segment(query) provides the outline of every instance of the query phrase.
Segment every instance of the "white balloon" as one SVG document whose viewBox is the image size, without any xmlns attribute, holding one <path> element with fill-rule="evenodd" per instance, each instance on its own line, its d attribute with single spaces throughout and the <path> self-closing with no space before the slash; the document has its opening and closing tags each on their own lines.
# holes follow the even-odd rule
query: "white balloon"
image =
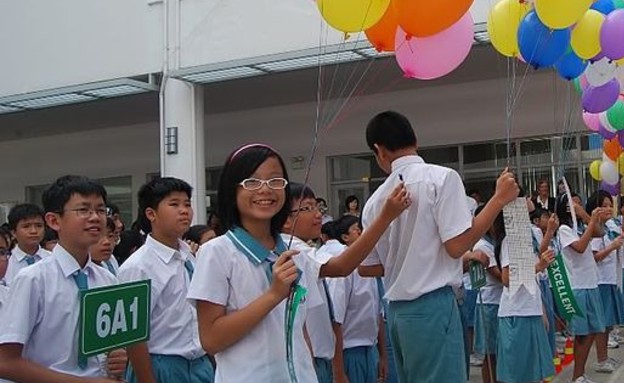
<svg viewBox="0 0 624 383">
<path fill-rule="evenodd" d="M 606 130 L 613 133 L 616 133 L 617 131 L 611 124 L 608 120 L 607 113 L 606 111 L 599 114 L 599 119 L 600 123 L 604 128 Z"/>
<path fill-rule="evenodd" d="M 594 62 L 590 62 L 585 71 L 586 78 L 589 84 L 595 86 L 601 86 L 605 84 L 614 78 L 616 73 L 617 65 L 615 62 L 605 57 L 599 60 Z"/>
<path fill-rule="evenodd" d="M 619 180 L 619 176 L 616 164 L 612 160 L 604 161 L 604 159 L 600 167 L 600 174 L 603 181 L 611 185 L 616 185 Z"/>
<path fill-rule="evenodd" d="M 616 73 L 616 77 L 620 83 L 621 89 L 624 89 L 624 64 L 618 66 L 615 73 Z"/>
</svg>

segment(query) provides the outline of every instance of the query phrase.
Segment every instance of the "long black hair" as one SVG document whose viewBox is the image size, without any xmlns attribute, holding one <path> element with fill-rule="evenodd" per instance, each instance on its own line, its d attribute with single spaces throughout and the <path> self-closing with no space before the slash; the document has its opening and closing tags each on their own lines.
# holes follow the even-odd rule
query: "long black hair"
<svg viewBox="0 0 624 383">
<path fill-rule="evenodd" d="M 492 224 L 491 228 L 493 233 L 493 237 L 488 231 L 487 235 L 490 237 L 493 242 L 494 246 L 494 254 L 497 265 L 502 270 L 501 255 L 501 250 L 503 241 L 506 236 L 506 232 L 505 228 L 504 219 L 502 210 L 497 216 Z M 484 209 L 485 205 L 480 205 L 475 211 L 475 217 Z"/>
</svg>

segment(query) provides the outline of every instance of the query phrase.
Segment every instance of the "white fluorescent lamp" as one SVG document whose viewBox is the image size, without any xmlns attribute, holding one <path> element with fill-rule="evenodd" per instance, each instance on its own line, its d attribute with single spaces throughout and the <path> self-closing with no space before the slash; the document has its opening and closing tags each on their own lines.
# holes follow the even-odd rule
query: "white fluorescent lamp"
<svg viewBox="0 0 624 383">
<path fill-rule="evenodd" d="M 358 61 L 360 60 L 368 58 L 353 51 L 341 51 L 343 52 L 328 53 L 324 54 L 277 61 L 260 64 L 256 64 L 255 67 L 268 71 L 273 71 L 277 72 L 282 71 L 286 71 L 326 65 L 331 65 L 346 62 Z"/>
<path fill-rule="evenodd" d="M 179 78 L 190 82 L 201 83 L 209 83 L 222 81 L 230 79 L 250 77 L 265 74 L 267 73 L 263 71 L 252 67 L 243 66 L 231 68 L 194 73 L 179 76 Z"/>
<path fill-rule="evenodd" d="M 3 105 L 0 105 L 0 114 L 15 112 L 17 112 L 22 110 L 24 110 L 20 108 Z"/>
</svg>

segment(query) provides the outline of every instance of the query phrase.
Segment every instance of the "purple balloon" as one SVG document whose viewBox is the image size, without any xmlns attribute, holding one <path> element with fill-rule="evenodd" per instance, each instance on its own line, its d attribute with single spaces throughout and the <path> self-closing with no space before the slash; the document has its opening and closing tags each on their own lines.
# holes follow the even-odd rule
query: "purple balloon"
<svg viewBox="0 0 624 383">
<path fill-rule="evenodd" d="M 620 142 L 620 146 L 624 147 L 624 132 L 620 131 L 617 133 L 618 139 L 619 144 Z"/>
<path fill-rule="evenodd" d="M 610 140 L 614 138 L 615 137 L 617 133 L 608 130 L 601 124 L 600 123 L 598 133 L 606 140 Z"/>
<path fill-rule="evenodd" d="M 605 84 L 597 87 L 591 85 L 583 92 L 582 101 L 583 109 L 590 113 L 600 113 L 605 111 L 611 107 L 618 100 L 620 89 L 620 85 L 617 79 L 614 78 Z"/>
<path fill-rule="evenodd" d="M 606 18 L 601 28 L 600 35 L 600 41 L 603 53 L 612 60 L 618 60 L 624 57 L 624 9 L 619 9 L 610 13 Z"/>
<path fill-rule="evenodd" d="M 610 195 L 614 196 L 618 195 L 620 190 L 620 186 L 619 183 L 614 185 L 611 185 L 603 181 L 602 181 L 600 185 L 600 189 L 605 191 L 609 193 Z"/>
</svg>

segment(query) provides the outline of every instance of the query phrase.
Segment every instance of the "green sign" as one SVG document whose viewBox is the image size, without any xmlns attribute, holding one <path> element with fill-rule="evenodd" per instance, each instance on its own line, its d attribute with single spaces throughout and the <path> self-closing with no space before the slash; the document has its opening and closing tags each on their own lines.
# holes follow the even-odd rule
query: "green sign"
<svg viewBox="0 0 624 383">
<path fill-rule="evenodd" d="M 570 320 L 575 315 L 582 315 L 577 303 L 570 284 L 563 259 L 560 252 L 548 268 L 548 273 L 552 288 L 554 299 L 561 315 L 566 320 Z"/>
<path fill-rule="evenodd" d="M 81 293 L 79 337 L 79 354 L 84 357 L 100 354 L 115 349 L 148 340 L 150 327 L 150 308 L 151 286 L 150 280 L 136 282 L 91 289 Z"/>
<path fill-rule="evenodd" d="M 470 261 L 469 266 L 469 272 L 472 288 L 474 290 L 479 289 L 484 286 L 485 286 L 486 282 L 486 277 L 485 273 L 486 273 L 485 269 L 481 263 L 474 261 Z"/>
</svg>

